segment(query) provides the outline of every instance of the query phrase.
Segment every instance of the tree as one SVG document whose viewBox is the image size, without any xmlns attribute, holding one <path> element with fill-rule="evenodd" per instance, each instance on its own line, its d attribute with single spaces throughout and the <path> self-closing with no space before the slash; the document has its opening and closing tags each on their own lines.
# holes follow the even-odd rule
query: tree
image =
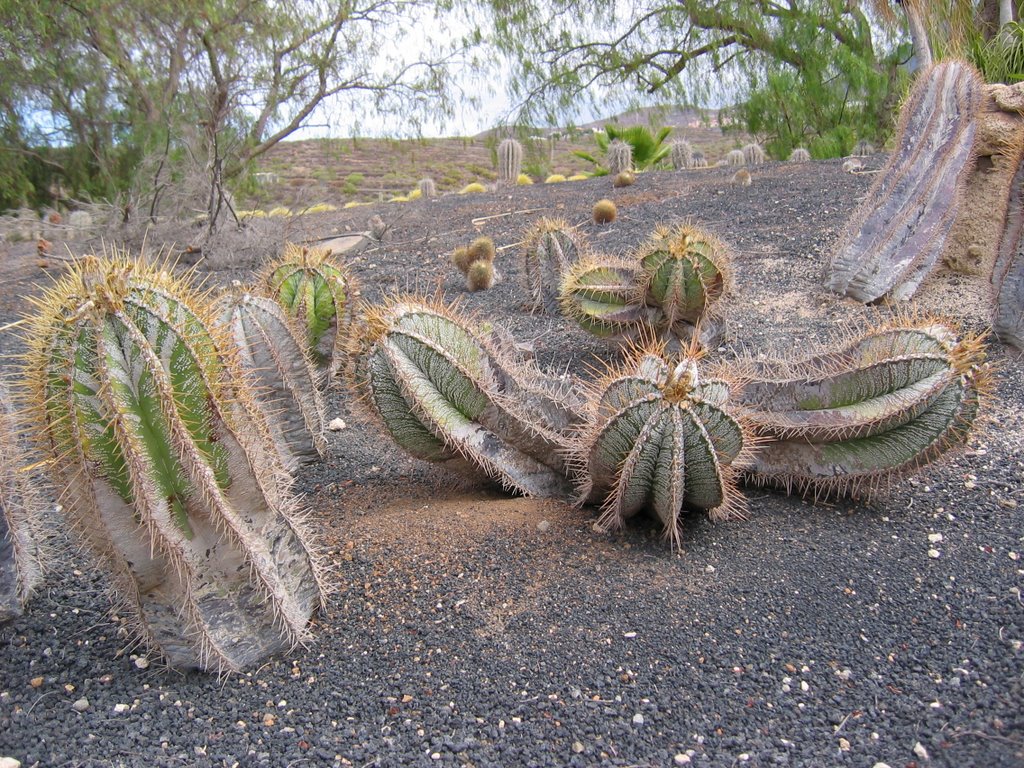
<svg viewBox="0 0 1024 768">
<path fill-rule="evenodd" d="M 0 0 L 0 12 L 14 21 L 3 33 L 7 54 L 0 53 L 0 103 L 12 118 L 1 124 L 4 155 L 24 155 L 41 149 L 75 191 L 95 195 L 127 194 L 134 176 L 132 189 L 150 216 L 157 216 L 170 189 L 180 184 L 189 169 L 201 171 L 206 189 L 204 206 L 211 228 L 220 219 L 225 201 L 224 184 L 242 174 L 252 161 L 303 126 L 327 99 L 341 99 L 351 110 L 361 103 L 381 112 L 400 111 L 405 120 L 448 111 L 447 51 L 418 52 L 423 45 L 399 45 L 421 15 L 434 12 L 435 5 L 424 0 L 123 0 L 57 0 L 43 13 L 15 0 Z"/>
</svg>

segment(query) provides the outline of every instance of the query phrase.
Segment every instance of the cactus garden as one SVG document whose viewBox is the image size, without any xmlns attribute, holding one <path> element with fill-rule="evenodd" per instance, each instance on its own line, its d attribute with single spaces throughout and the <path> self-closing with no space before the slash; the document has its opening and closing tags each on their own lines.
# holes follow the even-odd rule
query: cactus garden
<svg viewBox="0 0 1024 768">
<path fill-rule="evenodd" d="M 752 188 L 730 183 L 735 166 L 694 170 L 692 147 L 665 143 L 664 158 L 679 170 L 638 170 L 627 187 L 604 175 L 570 183 L 518 185 L 523 149 L 506 143 L 497 188 L 320 212 L 265 258 L 213 264 L 166 242 L 128 250 L 75 240 L 42 271 L 32 243 L 0 245 L 2 363 L 13 415 L 5 437 L 0 540 L 0 641 L 0 754 L 38 765 L 384 765 L 640 765 L 813 764 L 925 764 L 1012 763 L 1024 728 L 1021 712 L 1024 361 L 991 333 L 993 294 L 1000 296 L 997 330 L 1011 343 L 1020 341 L 1020 222 L 1007 224 L 998 291 L 983 277 L 921 269 L 922 294 L 907 306 L 868 306 L 829 290 L 872 282 L 840 269 L 858 241 L 847 223 L 868 221 L 873 175 L 844 173 L 841 161 L 766 162 L 758 144 L 745 148 Z M 73 747 L 47 736 L 68 718 L 81 734 Z M 111 758 L 102 744 L 115 734 L 135 757 Z M 609 169 L 638 165 L 609 144 Z M 593 205 L 607 198 L 616 217 L 595 222 Z M 862 158 L 868 172 L 887 170 L 883 153 Z"/>
</svg>

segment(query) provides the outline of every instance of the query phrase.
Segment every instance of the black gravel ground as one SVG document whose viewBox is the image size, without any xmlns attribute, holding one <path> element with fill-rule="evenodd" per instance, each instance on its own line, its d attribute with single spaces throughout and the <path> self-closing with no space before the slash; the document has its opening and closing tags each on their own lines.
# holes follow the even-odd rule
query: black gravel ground
<svg viewBox="0 0 1024 768">
<path fill-rule="evenodd" d="M 750 488 L 750 520 L 718 525 L 694 514 L 686 526 L 683 555 L 673 555 L 652 527 L 641 525 L 613 537 L 593 530 L 593 514 L 551 501 L 514 499 L 403 456 L 357 416 L 345 392 L 331 393 L 332 411 L 348 425 L 331 436 L 331 455 L 296 479 L 322 528 L 333 592 L 313 644 L 226 679 L 168 671 L 133 645 L 107 610 L 102 578 L 79 551 L 67 549 L 24 616 L 0 628 L 0 753 L 29 766 L 283 766 L 287 765 L 660 766 L 1024 766 L 1024 528 L 1023 523 L 1024 365 L 996 345 L 990 351 L 1001 371 L 987 424 L 962 453 L 868 501 L 818 504 Z M 735 248 L 738 289 L 722 356 L 810 350 L 838 327 L 872 313 L 819 287 L 828 247 L 872 177 L 844 174 L 837 162 L 757 168 L 751 188 L 732 187 L 725 169 L 696 174 L 644 173 L 633 187 L 614 191 L 602 180 L 346 211 L 323 216 L 321 232 L 361 227 L 376 212 L 394 224 L 388 240 L 352 261 L 368 300 L 408 287 L 463 294 L 446 254 L 480 232 L 511 246 L 526 222 L 546 212 L 579 222 L 596 248 L 618 252 L 637 244 L 657 224 L 688 218 L 712 228 Z M 513 247 L 498 255 L 504 280 L 492 291 L 463 296 L 463 305 L 533 343 L 540 362 L 579 371 L 615 350 L 572 329 L 560 317 L 523 314 Z M 621 218 L 603 229 L 589 223 L 590 205 L 604 195 L 618 200 Z M 969 287 L 950 280 L 949 307 L 977 330 L 979 310 L 965 305 Z M 4 323 L 33 275 L 11 273 Z"/>
</svg>

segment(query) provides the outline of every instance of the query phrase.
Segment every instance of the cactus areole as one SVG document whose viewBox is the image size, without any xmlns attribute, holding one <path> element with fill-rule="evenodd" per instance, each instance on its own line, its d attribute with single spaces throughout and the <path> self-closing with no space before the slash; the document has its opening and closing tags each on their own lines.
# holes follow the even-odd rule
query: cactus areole
<svg viewBox="0 0 1024 768">
<path fill-rule="evenodd" d="M 87 257 L 37 301 L 38 314 L 30 320 L 25 368 L 30 394 L 29 415 L 43 428 L 39 440 L 52 456 L 50 469 L 71 522 L 97 552 L 113 577 L 112 589 L 135 617 L 138 632 L 176 667 L 224 671 L 240 669 L 303 638 L 309 618 L 319 604 L 320 592 L 312 559 L 292 518 L 285 475 L 242 373 L 213 328 L 211 308 L 184 283 L 160 268 L 143 266 L 122 255 L 101 259 Z"/>
</svg>

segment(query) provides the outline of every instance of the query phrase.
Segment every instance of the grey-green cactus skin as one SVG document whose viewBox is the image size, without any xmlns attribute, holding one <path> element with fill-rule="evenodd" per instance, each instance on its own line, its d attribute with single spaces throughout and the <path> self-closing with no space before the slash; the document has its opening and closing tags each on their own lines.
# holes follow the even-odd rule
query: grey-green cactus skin
<svg viewBox="0 0 1024 768">
<path fill-rule="evenodd" d="M 799 163 L 809 162 L 811 160 L 811 156 L 808 150 L 802 147 L 798 147 L 793 149 L 788 159 L 790 161 L 788 162 Z"/>
<path fill-rule="evenodd" d="M 508 345 L 494 343 L 485 332 L 472 329 L 475 324 L 451 308 L 414 297 L 400 297 L 380 307 L 367 308 L 367 324 L 358 343 L 352 375 L 353 389 L 371 408 L 395 441 L 410 454 L 476 476 L 484 476 L 524 495 L 565 498 L 572 492 L 565 467 L 565 432 L 580 418 L 575 400 L 565 384 L 544 375 L 532 362 L 513 356 Z"/>
<path fill-rule="evenodd" d="M 692 168 L 694 159 L 692 146 L 687 140 L 678 140 L 671 143 L 670 152 L 670 159 L 673 169 L 677 171 Z"/>
<path fill-rule="evenodd" d="M 746 163 L 746 157 L 742 149 L 735 149 L 730 151 L 725 155 L 724 160 L 726 165 L 735 167 L 742 166 Z"/>
<path fill-rule="evenodd" d="M 521 248 L 521 280 L 528 297 L 528 306 L 531 311 L 551 311 L 557 309 L 559 290 L 563 277 L 579 258 L 583 247 L 583 239 L 576 229 L 563 220 L 542 218 L 525 232 Z"/>
<path fill-rule="evenodd" d="M 507 185 L 515 185 L 522 170 L 523 152 L 522 144 L 514 138 L 508 137 L 499 144 L 497 152 L 498 156 L 498 182 Z"/>
<path fill-rule="evenodd" d="M 746 165 L 756 165 L 763 164 L 766 160 L 766 154 L 761 146 L 756 143 L 752 143 L 745 145 L 742 149 L 744 160 Z"/>
<path fill-rule="evenodd" d="M 636 263 L 611 256 L 592 254 L 577 261 L 564 275 L 559 292 L 559 301 L 563 313 L 587 331 L 601 338 L 633 338 L 643 328 L 647 315 L 643 302 L 638 300 L 636 287 L 638 271 Z"/>
<path fill-rule="evenodd" d="M 633 165 L 633 151 L 632 146 L 628 143 L 618 139 L 609 142 L 606 159 L 609 175 L 614 176 L 625 171 L 631 170 Z"/>
<path fill-rule="evenodd" d="M 897 147 L 852 217 L 834 250 L 827 287 L 863 302 L 873 302 L 885 296 L 896 299 L 909 299 L 937 261 L 957 213 L 960 194 L 970 167 L 977 122 L 975 118 L 983 95 L 983 79 L 972 66 L 960 60 L 942 61 L 919 76 L 902 111 L 897 134 Z"/>
<path fill-rule="evenodd" d="M 1024 352 L 1024 162 L 1020 163 L 1011 185 L 1007 214 L 992 277 L 995 294 L 995 309 L 992 329 L 1000 340 Z"/>
<path fill-rule="evenodd" d="M 323 374 L 317 371 L 305 350 L 305 339 L 273 298 L 257 292 L 256 288 L 236 283 L 218 298 L 218 319 L 236 348 L 243 368 L 250 373 L 258 387 L 258 400 L 267 416 L 270 432 L 286 466 L 292 471 L 300 464 L 312 461 L 326 454 L 327 446 L 324 430 L 326 411 L 320 390 Z"/>
<path fill-rule="evenodd" d="M 786 487 L 826 493 L 869 490 L 931 461 L 948 450 L 962 444 L 977 415 L 980 400 L 987 387 L 988 373 L 979 339 L 959 340 L 951 326 L 928 321 L 883 327 L 866 334 L 843 348 L 795 364 L 754 372 L 738 400 L 749 409 L 753 429 L 763 440 L 748 472 L 755 479 Z"/>
</svg>

